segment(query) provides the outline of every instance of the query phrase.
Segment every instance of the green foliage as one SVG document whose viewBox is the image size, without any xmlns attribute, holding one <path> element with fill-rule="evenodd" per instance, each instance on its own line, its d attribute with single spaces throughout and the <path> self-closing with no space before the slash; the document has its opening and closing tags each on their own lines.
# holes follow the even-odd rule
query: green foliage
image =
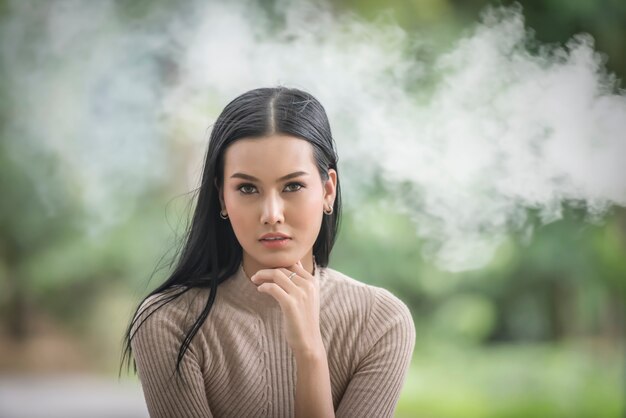
<svg viewBox="0 0 626 418">
<path fill-rule="evenodd" d="M 420 34 L 427 33 L 436 43 L 436 47 L 445 49 L 470 25 L 479 20 L 481 14 L 487 6 L 522 4 L 527 25 L 535 32 L 537 39 L 544 43 L 564 43 L 576 33 L 589 33 L 593 35 L 597 49 L 608 56 L 607 65 L 610 71 L 614 72 L 623 80 L 626 75 L 626 55 L 624 47 L 626 36 L 626 2 L 615 0 L 601 2 L 588 0 L 578 1 L 556 0 L 526 0 L 522 2 L 511 0 L 494 1 L 480 0 L 389 0 L 384 2 L 347 0 L 337 0 L 340 9 L 352 11 L 371 21 L 381 20 L 381 15 L 396 22 L 409 33 Z"/>
<path fill-rule="evenodd" d="M 449 345 L 437 345 L 426 348 L 418 347 L 396 413 L 396 417 L 469 418 L 549 418 L 618 417 L 622 406 L 620 375 L 622 360 L 618 350 L 593 350 L 579 345 L 563 344 L 559 345 L 507 345 L 481 349 L 456 348 Z"/>
</svg>

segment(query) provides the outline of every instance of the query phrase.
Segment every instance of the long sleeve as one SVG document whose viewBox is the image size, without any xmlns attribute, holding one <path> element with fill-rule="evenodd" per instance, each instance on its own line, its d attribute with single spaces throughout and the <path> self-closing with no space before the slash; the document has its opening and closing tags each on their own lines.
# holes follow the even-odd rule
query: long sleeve
<svg viewBox="0 0 626 418">
<path fill-rule="evenodd" d="M 336 418 L 360 417 L 373 417 L 377 418 L 392 417 L 410 364 L 415 344 L 416 333 L 411 313 L 404 303 L 385 289 L 380 289 L 375 295 L 375 300 L 366 323 L 367 329 L 363 338 L 362 350 L 357 368 L 350 381 L 336 411 Z"/>
<path fill-rule="evenodd" d="M 203 354 L 195 345 L 194 337 L 180 365 L 182 379 L 178 379 L 175 373 L 177 355 L 186 330 L 180 325 L 184 323 L 185 312 L 170 302 L 161 308 L 156 309 L 162 302 L 156 302 L 154 296 L 144 302 L 139 311 L 137 324 L 146 319 L 144 323 L 139 327 L 131 341 L 131 345 L 150 417 L 212 418 L 205 391 L 202 369 Z"/>
</svg>

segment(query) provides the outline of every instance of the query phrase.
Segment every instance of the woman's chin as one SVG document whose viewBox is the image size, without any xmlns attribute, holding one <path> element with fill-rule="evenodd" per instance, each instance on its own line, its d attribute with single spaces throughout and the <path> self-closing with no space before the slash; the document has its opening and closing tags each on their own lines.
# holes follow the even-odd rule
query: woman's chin
<svg viewBox="0 0 626 418">
<path fill-rule="evenodd" d="M 268 266 L 265 268 L 285 268 L 293 265 L 299 262 L 301 259 L 293 256 L 288 256 L 284 255 L 280 256 L 276 255 L 274 256 L 266 256 L 259 260 L 262 265 Z"/>
</svg>

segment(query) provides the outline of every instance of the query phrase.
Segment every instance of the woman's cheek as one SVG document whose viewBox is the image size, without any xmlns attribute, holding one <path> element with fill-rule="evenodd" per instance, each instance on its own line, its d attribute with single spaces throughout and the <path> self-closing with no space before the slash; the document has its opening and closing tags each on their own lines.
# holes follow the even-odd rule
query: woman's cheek
<svg viewBox="0 0 626 418">
<path fill-rule="evenodd" d="M 239 240 L 246 240 L 247 238 L 245 235 L 250 233 L 250 226 L 246 224 L 245 217 L 241 215 L 238 211 L 230 209 L 232 210 L 229 213 L 230 222 L 233 229 L 235 233 Z"/>
</svg>

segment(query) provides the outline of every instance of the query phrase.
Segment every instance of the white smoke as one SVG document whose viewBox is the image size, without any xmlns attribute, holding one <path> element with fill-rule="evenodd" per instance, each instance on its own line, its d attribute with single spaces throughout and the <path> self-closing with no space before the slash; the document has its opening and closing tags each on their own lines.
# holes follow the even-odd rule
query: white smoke
<svg viewBox="0 0 626 418">
<path fill-rule="evenodd" d="M 429 39 L 414 39 L 392 23 L 367 23 L 347 14 L 336 16 L 322 6 L 282 3 L 277 24 L 253 2 L 198 3 L 192 8 L 151 14 L 139 22 L 123 20 L 113 2 L 56 1 L 42 11 L 39 3 L 14 1 L 1 29 L 1 57 L 13 86 L 14 117 L 5 132 L 21 134 L 31 147 L 42 147 L 59 156 L 72 182 L 79 182 L 83 202 L 98 219 L 110 222 L 124 216 L 134 195 L 174 174 L 167 156 L 172 143 L 191 152 L 186 188 L 196 186 L 207 138 L 205 132 L 227 102 L 248 89 L 279 84 L 301 88 L 314 94 L 327 109 L 338 148 L 345 205 L 354 208 L 363 200 L 358 188 L 379 174 L 396 200 L 390 203 L 410 214 L 427 254 L 442 268 L 454 271 L 477 268 L 488 262 L 502 239 L 512 230 L 530 230 L 525 211 L 535 208 L 545 223 L 561 218 L 564 203 L 586 207 L 590 220 L 600 219 L 612 205 L 626 206 L 626 100 L 614 77 L 605 72 L 603 57 L 595 52 L 591 36 L 576 35 L 563 47 L 541 45 L 532 39 L 519 7 L 487 9 L 481 22 L 433 61 L 421 58 L 420 52 L 428 48 Z M 38 35 L 30 38 L 33 25 L 40 25 Z"/>
</svg>

